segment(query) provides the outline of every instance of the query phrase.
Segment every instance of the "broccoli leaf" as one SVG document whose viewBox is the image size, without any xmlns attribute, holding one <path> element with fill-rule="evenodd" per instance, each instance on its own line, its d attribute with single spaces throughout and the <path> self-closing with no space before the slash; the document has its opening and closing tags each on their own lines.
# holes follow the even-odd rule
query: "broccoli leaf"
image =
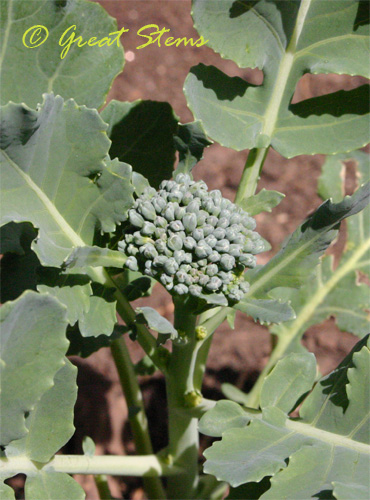
<svg viewBox="0 0 370 500">
<path fill-rule="evenodd" d="M 29 106 L 34 107 L 41 102 L 43 92 L 59 94 L 65 99 L 74 98 L 80 104 L 93 108 L 99 108 L 103 103 L 113 80 L 122 70 L 124 62 L 122 45 L 118 42 L 110 46 L 106 44 L 92 46 L 73 43 L 65 57 L 61 58 L 61 52 L 67 48 L 66 44 L 71 36 L 75 35 L 76 39 L 81 35 L 86 43 L 92 36 L 101 39 L 109 33 L 117 32 L 117 24 L 100 5 L 84 0 L 63 1 L 51 0 L 2 0 L 0 19 L 1 24 L 0 35 L 2 54 L 0 61 L 0 72 L 1 104 L 5 104 L 9 101 L 24 102 Z M 36 41 L 45 39 L 46 30 L 39 26 L 43 26 L 50 32 L 44 43 L 33 47 L 31 42 L 33 33 Z M 74 31 L 68 28 L 74 25 L 78 28 Z M 39 31 L 29 30 L 37 25 Z M 58 43 L 66 31 L 62 40 L 63 46 Z"/>
<path fill-rule="evenodd" d="M 23 438 L 28 432 L 25 422 L 25 413 L 31 411 L 45 392 L 53 386 L 55 373 L 65 364 L 64 357 L 68 347 L 68 342 L 65 335 L 67 325 L 65 309 L 56 299 L 47 295 L 38 294 L 32 291 L 27 291 L 14 302 L 8 302 L 0 308 L 2 334 L 1 339 L 1 409 L 1 445 L 7 445 L 11 440 Z"/>
<path fill-rule="evenodd" d="M 298 81 L 305 73 L 318 74 L 337 73 L 369 77 L 368 53 L 369 35 L 368 29 L 369 19 L 367 9 L 361 9 L 363 2 L 344 0 L 333 2 L 319 0 L 289 1 L 265 0 L 256 1 L 214 0 L 193 0 L 193 16 L 196 29 L 208 41 L 208 45 L 225 58 L 233 60 L 241 68 L 260 68 L 264 73 L 263 83 L 257 86 L 249 84 L 239 77 L 229 77 L 214 67 L 200 64 L 192 69 L 185 83 L 185 91 L 189 105 L 196 119 L 201 120 L 207 134 L 222 145 L 238 150 L 272 147 L 287 158 L 302 154 L 334 154 L 359 148 L 368 143 L 369 85 L 364 85 L 355 89 L 312 98 L 295 104 L 291 103 Z M 364 17 L 359 21 L 359 11 Z"/>
<path fill-rule="evenodd" d="M 271 475 L 271 487 L 261 495 L 260 499 L 292 498 L 331 497 L 336 487 L 339 494 L 338 498 L 343 498 L 352 483 L 357 485 L 355 492 L 362 499 L 369 486 L 369 396 L 367 388 L 370 381 L 370 353 L 368 337 L 359 342 L 337 369 L 317 383 L 312 393 L 307 396 L 300 411 L 300 419 L 289 418 L 279 407 L 283 399 L 267 397 L 262 407 L 262 412 L 254 412 L 238 407 L 237 403 L 222 401 L 217 403 L 215 408 L 206 413 L 199 423 L 203 433 L 223 436 L 205 451 L 206 460 L 204 472 L 215 475 L 218 480 L 225 480 L 235 487 L 246 483 L 257 482 Z M 268 386 L 282 386 L 280 379 L 281 369 L 272 372 Z M 301 386 L 295 395 L 306 390 L 312 380 L 307 374 L 307 386 Z M 285 371 L 290 380 L 295 377 L 294 372 Z M 285 405 L 285 409 L 291 406 L 291 401 Z"/>
<path fill-rule="evenodd" d="M 36 112 L 23 105 L 9 104 L 3 108 L 1 127 L 3 132 L 1 141 L 2 179 L 2 224 L 12 221 L 30 221 L 40 232 L 32 247 L 43 265 L 60 266 L 74 248 L 92 244 L 96 226 L 104 232 L 114 231 L 116 225 L 125 219 L 127 211 L 132 204 L 131 167 L 115 160 L 111 161 L 107 156 L 109 140 L 105 133 L 106 126 L 95 110 L 80 108 L 71 100 L 64 102 L 62 98 L 47 94 L 43 104 Z"/>
</svg>

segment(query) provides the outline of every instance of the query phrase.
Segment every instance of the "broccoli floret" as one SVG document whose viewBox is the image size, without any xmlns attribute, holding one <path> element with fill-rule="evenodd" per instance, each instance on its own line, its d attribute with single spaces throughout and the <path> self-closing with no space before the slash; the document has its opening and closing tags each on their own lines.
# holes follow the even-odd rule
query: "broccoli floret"
<svg viewBox="0 0 370 500">
<path fill-rule="evenodd" d="M 195 182 L 187 174 L 179 174 L 175 180 L 162 182 L 158 191 L 148 188 L 137 198 L 129 214 L 123 239 L 119 243 L 119 249 L 129 256 L 125 265 L 132 270 L 137 270 L 160 281 L 172 295 L 184 295 L 189 294 L 195 297 L 214 293 L 223 295 L 232 304 L 239 301 L 249 289 L 249 284 L 245 281 L 243 274 L 246 268 L 253 268 L 256 264 L 255 254 L 263 251 L 264 244 L 258 233 L 254 231 L 256 225 L 255 220 L 239 207 L 223 197 L 219 190 L 209 191 L 203 181 Z"/>
</svg>

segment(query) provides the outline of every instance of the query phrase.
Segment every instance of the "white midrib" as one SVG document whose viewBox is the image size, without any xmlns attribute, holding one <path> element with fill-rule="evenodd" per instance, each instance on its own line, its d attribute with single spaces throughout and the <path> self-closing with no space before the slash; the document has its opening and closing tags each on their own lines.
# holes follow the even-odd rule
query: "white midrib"
<svg viewBox="0 0 370 500">
<path fill-rule="evenodd" d="M 313 314 L 320 304 L 342 278 L 351 271 L 355 269 L 358 262 L 370 247 L 370 239 L 364 241 L 353 254 L 350 259 L 335 272 L 332 276 L 323 286 L 319 287 L 311 299 L 301 311 L 294 322 L 293 327 L 288 330 L 287 336 L 289 336 L 289 343 L 294 339 L 297 334 Z"/>
<path fill-rule="evenodd" d="M 83 247 L 87 245 L 78 234 L 77 234 L 60 213 L 52 202 L 33 180 L 20 169 L 17 164 L 13 161 L 5 151 L 1 150 L 4 156 L 12 167 L 34 193 L 45 207 L 48 213 L 55 222 L 60 228 L 65 236 L 69 239 L 72 244 L 72 247 Z M 103 268 L 98 267 L 94 268 L 89 268 L 88 271 L 89 276 L 99 282 L 104 283 L 106 279 Z"/>
<path fill-rule="evenodd" d="M 12 0 L 9 0 L 8 9 L 8 13 L 6 29 L 5 29 L 2 48 L 0 56 L 0 69 L 2 66 L 2 64 L 4 56 L 6 52 L 9 37 L 11 29 L 12 13 L 12 4 L 13 4 Z"/>
<path fill-rule="evenodd" d="M 286 427 L 299 433 L 327 443 L 331 445 L 343 447 L 354 451 L 359 453 L 363 453 L 370 454 L 370 445 L 356 441 L 345 436 L 344 436 L 314 427 L 312 425 L 289 419 L 287 419 L 286 423 Z"/>
<path fill-rule="evenodd" d="M 56 208 L 55 206 L 46 195 L 29 176 L 24 173 L 18 166 L 8 155 L 3 149 L 2 152 L 12 167 L 23 180 L 36 195 L 45 207 L 47 211 L 62 231 L 68 238 L 71 242 L 73 246 L 86 246 L 86 244 L 76 232 L 72 228 Z"/>
<path fill-rule="evenodd" d="M 302 0 L 297 17 L 297 19 L 293 33 L 287 49 L 282 58 L 280 63 L 275 85 L 268 105 L 265 114 L 265 118 L 261 134 L 264 134 L 271 138 L 275 128 L 279 112 L 282 99 L 295 57 L 297 46 L 308 11 L 312 0 Z"/>
</svg>

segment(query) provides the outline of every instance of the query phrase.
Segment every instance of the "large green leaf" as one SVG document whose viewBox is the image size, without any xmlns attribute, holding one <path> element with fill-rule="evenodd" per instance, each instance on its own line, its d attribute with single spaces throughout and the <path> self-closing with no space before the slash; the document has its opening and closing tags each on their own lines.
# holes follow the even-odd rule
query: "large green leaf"
<svg viewBox="0 0 370 500">
<path fill-rule="evenodd" d="M 193 122 L 184 124 L 179 124 L 177 133 L 174 139 L 176 148 L 179 153 L 179 161 L 174 176 L 175 177 L 180 173 L 185 173 L 189 174 L 198 161 L 202 160 L 204 149 L 213 143 L 207 138 L 202 125 L 198 120 Z"/>
<path fill-rule="evenodd" d="M 9 486 L 7 485 L 0 479 L 0 498 L 3 500 L 15 500 L 14 490 Z"/>
<path fill-rule="evenodd" d="M 135 171 L 145 176 L 153 187 L 157 188 L 162 180 L 171 178 L 181 172 L 189 173 L 197 162 L 201 159 L 205 148 L 212 143 L 207 139 L 201 123 L 197 121 L 185 124 L 178 123 L 178 119 L 169 103 L 144 100 L 139 100 L 132 102 L 123 102 L 112 100 L 102 112 L 102 118 L 109 124 L 107 132 L 112 142 L 110 150 L 110 156 L 129 163 Z M 175 174 L 173 171 L 177 150 L 179 154 L 179 161 Z"/>
<path fill-rule="evenodd" d="M 114 77 L 122 70 L 124 62 L 122 44 L 115 42 L 108 47 L 107 40 L 101 46 L 77 45 L 76 40 L 80 35 L 85 43 L 93 36 L 97 41 L 117 31 L 117 24 L 99 4 L 84 0 L 70 0 L 66 1 L 54 0 L 1 0 L 0 5 L 0 20 L 1 24 L 0 37 L 0 72 L 1 104 L 5 104 L 9 101 L 24 102 L 29 106 L 34 107 L 41 102 L 43 92 L 53 92 L 66 99 L 73 97 L 79 103 L 96 109 L 103 104 Z M 43 44 L 36 45 L 37 41 L 41 42 L 46 36 L 48 30 L 48 37 Z M 75 41 L 66 53 L 73 36 Z M 67 55 L 61 59 L 63 49 Z M 62 34 L 70 28 L 62 40 Z"/>
<path fill-rule="evenodd" d="M 285 196 L 285 195 L 279 192 L 271 190 L 266 190 L 264 188 L 255 195 L 246 198 L 242 200 L 241 207 L 251 215 L 255 215 L 260 213 L 264 211 L 270 212 L 274 207 L 278 205 Z"/>
<path fill-rule="evenodd" d="M 272 146 L 285 157 L 319 153 L 332 154 L 362 147 L 368 142 L 368 122 L 369 102 L 367 85 L 347 92 L 341 91 L 294 104 L 290 103 L 298 81 L 307 72 L 314 74 L 329 73 L 369 76 L 368 53 L 369 35 L 368 28 L 369 18 L 365 3 L 352 0 L 339 0 L 334 2 L 318 0 L 287 1 L 253 0 L 193 0 L 193 15 L 196 29 L 208 41 L 208 45 L 225 58 L 232 59 L 240 67 L 261 68 L 264 74 L 263 84 L 258 86 L 251 85 L 240 78 L 231 78 L 213 67 L 201 64 L 191 70 L 185 84 L 185 91 L 189 105 L 196 118 L 201 120 L 208 135 L 223 145 L 239 150 Z"/>
<path fill-rule="evenodd" d="M 174 136 L 177 131 L 178 119 L 169 104 L 165 102 L 145 101 L 140 100 L 132 102 L 121 102 L 112 100 L 102 112 L 102 119 L 109 124 L 107 132 L 112 142 L 110 150 L 110 156 L 131 164 L 134 170 L 145 176 L 153 187 L 157 188 L 162 180 L 171 178 L 174 166 L 176 149 L 175 148 Z"/>
<path fill-rule="evenodd" d="M 1 278 L 0 283 L 0 301 L 3 303 L 9 300 L 14 300 L 20 296 L 25 290 L 29 289 L 36 290 L 38 281 L 37 272 L 40 267 L 40 263 L 36 255 L 31 249 L 31 243 L 38 235 L 30 223 L 15 223 L 11 222 L 1 227 L 0 232 L 0 240 L 1 244 L 0 253 L 4 254 L 0 261 Z"/>
<path fill-rule="evenodd" d="M 370 354 L 369 337 L 359 342 L 337 370 L 316 384 L 314 391 L 306 398 L 298 419 L 291 419 L 270 400 L 261 413 L 244 410 L 245 417 L 234 418 L 234 427 L 230 429 L 228 415 L 237 414 L 235 402 L 220 402 L 200 420 L 202 432 L 215 434 L 212 413 L 217 424 L 217 434 L 223 438 L 215 443 L 205 452 L 206 460 L 204 471 L 214 475 L 220 480 L 225 480 L 235 487 L 245 483 L 261 481 L 264 477 L 271 476 L 271 487 L 259 498 L 266 499 L 286 498 L 293 500 L 312 498 L 331 498 L 335 488 L 339 492 L 336 498 L 344 500 L 349 487 L 355 483 L 359 500 L 366 497 L 369 486 L 369 402 L 368 385 L 370 381 Z M 223 407 L 224 426 L 220 420 L 220 408 L 221 403 Z M 275 371 L 275 383 L 279 384 L 280 372 Z"/>
<path fill-rule="evenodd" d="M 65 315 L 65 308 L 55 299 L 47 295 L 41 295 L 28 290 L 17 301 L 5 303 L 0 309 L 1 323 L 1 402 L 1 444 L 6 445 L 11 441 L 22 437 L 28 432 L 25 423 L 25 414 L 32 410 L 45 392 L 53 386 L 55 373 L 65 364 L 64 357 L 68 347 L 68 342 L 65 335 L 67 323 Z"/>
<path fill-rule="evenodd" d="M 286 356 L 276 364 L 273 370 L 265 379 L 261 391 L 261 407 L 273 406 L 278 408 L 287 413 L 291 411 L 300 396 L 311 389 L 316 377 L 316 361 L 314 355 L 306 352 L 304 353 L 293 353 Z"/>
<path fill-rule="evenodd" d="M 28 432 L 26 436 L 18 440 L 12 441 L 6 448 L 5 452 L 7 457 L 22 456 L 26 456 L 30 459 L 38 462 L 47 463 L 54 455 L 72 436 L 75 429 L 73 423 L 73 411 L 77 396 L 77 387 L 76 383 L 77 369 L 66 359 L 65 364 L 56 374 L 54 378 L 54 385 L 44 393 L 26 419 L 26 425 Z"/>
<path fill-rule="evenodd" d="M 254 297 L 262 297 L 276 287 L 298 287 L 305 283 L 312 274 L 319 261 L 319 258 L 337 235 L 340 221 L 358 213 L 368 205 L 370 194 L 370 184 L 366 183 L 351 196 L 345 197 L 343 201 L 335 204 L 328 200 L 319 207 L 315 213 L 290 236 L 285 245 L 264 267 L 260 266 L 246 273 L 246 279 L 252 284 L 247 296 Z M 360 252 L 367 249 L 363 248 Z"/>
<path fill-rule="evenodd" d="M 316 270 L 314 278 L 303 284 L 298 291 L 286 288 L 279 288 L 271 292 L 271 295 L 283 300 L 290 300 L 293 308 L 296 313 L 296 319 L 277 326 L 272 326 L 271 332 L 279 336 L 278 343 L 283 342 L 287 350 L 299 350 L 301 337 L 309 327 L 320 323 L 331 316 L 335 318 L 337 324 L 340 329 L 362 337 L 369 332 L 369 288 L 367 284 L 358 282 L 357 271 L 369 273 L 370 255 L 370 205 L 347 219 L 347 239 L 344 251 L 338 263 L 334 267 L 334 260 L 330 255 L 322 258 Z M 361 181 L 367 181 L 370 176 L 369 163 L 369 156 L 360 151 L 331 157 L 324 164 L 322 174 L 319 180 L 319 191 L 322 197 L 326 197 L 333 185 L 336 198 L 340 198 L 340 194 L 344 189 L 344 177 L 342 173 L 346 161 L 355 160 L 358 168 L 357 174 Z"/>
<path fill-rule="evenodd" d="M 85 500 L 85 494 L 82 488 L 72 477 L 65 473 L 53 472 L 40 470 L 37 474 L 27 477 L 25 488 L 25 493 L 27 500 Z"/>
<path fill-rule="evenodd" d="M 159 333 L 157 343 L 159 344 L 163 343 L 168 339 L 175 340 L 178 336 L 178 332 L 168 320 L 162 316 L 154 309 L 150 307 L 140 307 L 136 309 L 137 318 L 136 321 L 142 324 L 147 324 L 149 328 Z"/>
<path fill-rule="evenodd" d="M 132 205 L 131 167 L 115 160 L 111 161 L 106 157 L 109 146 L 109 140 L 105 133 L 106 127 L 96 111 L 77 106 L 72 99 L 64 102 L 62 98 L 47 94 L 43 104 L 36 112 L 23 105 L 9 104 L 3 108 L 1 126 L 2 133 L 1 146 L 2 191 L 1 196 L 2 224 L 11 221 L 30 221 L 39 231 L 38 238 L 33 247 L 42 264 L 59 267 L 74 248 L 92 244 L 95 228 L 105 232 L 114 231 L 116 225 L 125 219 L 127 210 Z"/>
<path fill-rule="evenodd" d="M 255 321 L 258 321 L 262 324 L 281 323 L 295 318 L 295 313 L 289 303 L 283 302 L 279 299 L 275 300 L 269 299 L 263 300 L 249 299 L 245 297 L 233 307 L 254 318 Z"/>
</svg>

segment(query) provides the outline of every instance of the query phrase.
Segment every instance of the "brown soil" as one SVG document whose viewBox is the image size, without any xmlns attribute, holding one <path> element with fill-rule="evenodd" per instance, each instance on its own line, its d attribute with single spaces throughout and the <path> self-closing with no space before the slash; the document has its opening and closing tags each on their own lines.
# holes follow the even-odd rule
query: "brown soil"
<svg viewBox="0 0 370 500">
<path fill-rule="evenodd" d="M 146 99 L 170 102 L 182 122 L 193 120 L 182 91 L 184 81 L 191 67 L 201 62 L 215 65 L 231 76 L 237 75 L 253 83 L 261 83 L 261 71 L 240 69 L 231 61 L 223 60 L 209 48 L 149 46 L 140 50 L 135 49 L 142 42 L 136 34 L 137 29 L 148 24 L 155 24 L 172 29 L 170 35 L 176 37 L 198 37 L 192 26 L 190 0 L 100 0 L 100 4 L 118 21 L 118 26 L 131 29 L 122 38 L 127 60 L 123 73 L 115 81 L 107 99 L 127 101 Z M 82 436 L 89 435 L 97 443 L 97 454 L 130 454 L 135 452 L 127 422 L 127 409 L 109 349 L 102 349 L 87 360 L 73 359 L 79 367 L 79 396 L 76 409 L 76 434 L 66 448 L 67 453 L 80 453 Z M 286 236 L 294 230 L 321 202 L 316 193 L 317 181 L 323 161 L 322 155 L 302 156 L 287 160 L 271 149 L 266 161 L 259 187 L 284 192 L 287 198 L 271 213 L 257 215 L 258 230 L 272 245 L 271 251 L 259 257 L 259 263 L 264 263 L 275 253 Z M 204 395 L 218 399 L 222 397 L 220 390 L 221 383 L 229 382 L 244 390 L 249 390 L 268 359 L 270 351 L 270 337 L 267 329 L 238 314 L 233 332 L 225 322 L 217 331 L 211 348 L 204 388 Z M 224 196 L 233 200 L 248 151 L 237 152 L 214 144 L 205 153 L 204 158 L 194 170 L 195 179 L 204 179 L 210 189 L 221 189 Z M 327 373 L 337 365 L 357 341 L 353 335 L 338 331 L 333 320 L 328 320 L 324 324 L 311 328 L 304 336 L 304 345 L 316 355 L 322 373 Z M 166 445 L 165 387 L 160 375 L 141 378 L 155 451 Z M 305 75 L 299 83 L 294 99 L 296 101 L 341 89 L 351 89 L 363 83 L 364 78 L 330 75 Z M 108 478 L 114 497 L 136 500 L 145 498 L 138 478 Z M 157 286 L 151 299 L 139 300 L 137 304 L 149 304 L 167 317 L 171 318 L 172 306 L 168 294 Z M 78 480 L 86 490 L 88 500 L 100 499 L 91 476 L 78 476 Z M 139 346 L 127 339 L 130 351 L 136 362 L 143 354 Z"/>
</svg>

